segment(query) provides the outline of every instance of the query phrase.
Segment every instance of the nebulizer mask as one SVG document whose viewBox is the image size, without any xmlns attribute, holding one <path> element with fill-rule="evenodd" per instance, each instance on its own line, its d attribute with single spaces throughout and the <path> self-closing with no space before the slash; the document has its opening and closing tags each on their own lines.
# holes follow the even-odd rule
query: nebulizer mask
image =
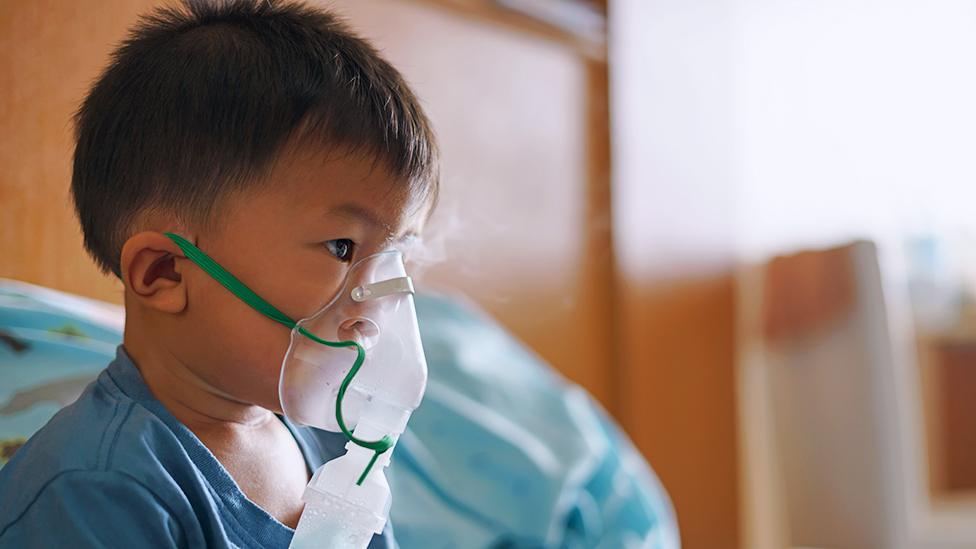
<svg viewBox="0 0 976 549">
<path fill-rule="evenodd" d="M 283 361 L 279 383 L 279 396 L 283 414 L 295 423 L 342 433 L 348 438 L 347 453 L 326 463 L 315 472 L 304 493 L 305 507 L 290 547 L 366 548 L 374 533 L 380 533 L 385 525 L 391 502 L 391 492 L 384 473 L 397 438 L 404 430 L 413 410 L 419 407 L 427 382 L 427 366 L 421 343 L 414 304 L 412 281 L 406 274 L 401 253 L 395 250 L 384 251 L 357 261 L 349 269 L 343 286 L 327 305 L 314 314 L 296 322 L 265 301 L 190 242 L 174 233 L 166 233 L 186 255 L 206 272 L 257 311 L 291 329 L 291 341 Z"/>
</svg>

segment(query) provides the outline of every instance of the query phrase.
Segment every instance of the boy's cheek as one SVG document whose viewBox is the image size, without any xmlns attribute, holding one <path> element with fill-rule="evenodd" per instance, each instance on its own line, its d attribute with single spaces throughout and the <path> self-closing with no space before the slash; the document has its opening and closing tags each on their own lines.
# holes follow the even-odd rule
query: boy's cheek
<svg viewBox="0 0 976 549">
<path fill-rule="evenodd" d="M 290 330 L 263 317 L 252 315 L 225 316 L 210 326 L 220 325 L 219 329 L 208 330 L 193 336 L 203 340 L 202 345 L 210 348 L 204 353 L 210 355 L 200 362 L 209 370 L 205 375 L 213 385 L 237 399 L 259 405 L 274 411 L 279 407 L 278 394 L 278 381 L 282 362 L 290 341 Z"/>
<path fill-rule="evenodd" d="M 278 411 L 279 404 L 278 395 L 278 384 L 282 363 L 290 341 L 290 331 L 282 326 L 275 325 L 270 332 L 266 329 L 253 337 L 249 337 L 240 364 L 247 368 L 247 379 L 251 385 L 242 388 L 248 395 L 253 395 L 253 399 L 247 399 L 273 411 Z"/>
</svg>

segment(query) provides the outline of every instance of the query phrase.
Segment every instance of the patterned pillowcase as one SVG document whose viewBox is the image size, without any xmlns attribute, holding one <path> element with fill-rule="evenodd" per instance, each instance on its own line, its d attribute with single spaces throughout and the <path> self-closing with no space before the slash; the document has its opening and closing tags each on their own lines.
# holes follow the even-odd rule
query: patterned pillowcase
<svg viewBox="0 0 976 549">
<path fill-rule="evenodd" d="M 116 347 L 122 338 L 123 308 L 16 281 L 0 279 L 0 377 L 3 381 L 0 385 L 0 467 L 7 462 L 21 445 L 62 407 L 74 401 L 81 392 L 114 357 Z"/>
</svg>

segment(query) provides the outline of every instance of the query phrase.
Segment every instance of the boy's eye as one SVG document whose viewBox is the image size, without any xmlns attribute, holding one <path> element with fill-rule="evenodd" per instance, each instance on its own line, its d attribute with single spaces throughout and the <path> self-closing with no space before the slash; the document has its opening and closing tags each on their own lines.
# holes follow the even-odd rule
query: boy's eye
<svg viewBox="0 0 976 549">
<path fill-rule="evenodd" d="M 327 241 L 324 244 L 327 250 L 339 260 L 343 262 L 349 262 L 353 255 L 355 244 L 351 239 L 336 239 Z"/>
</svg>

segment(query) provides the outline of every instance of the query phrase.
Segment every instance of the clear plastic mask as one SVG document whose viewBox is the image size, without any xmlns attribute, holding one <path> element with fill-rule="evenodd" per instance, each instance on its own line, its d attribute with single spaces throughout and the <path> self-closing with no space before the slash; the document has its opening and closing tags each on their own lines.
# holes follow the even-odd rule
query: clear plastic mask
<svg viewBox="0 0 976 549">
<path fill-rule="evenodd" d="M 346 389 L 342 399 L 341 415 L 348 429 L 354 429 L 367 405 L 374 411 L 374 420 L 387 427 L 389 432 L 401 432 L 411 411 L 419 405 L 426 385 L 427 369 L 414 307 L 412 281 L 406 274 L 400 251 L 390 250 L 367 257 L 352 265 L 339 292 L 331 302 L 314 314 L 297 322 L 291 334 L 291 342 L 283 361 L 279 383 L 279 397 L 284 414 L 294 422 L 334 432 L 342 431 L 337 416 L 337 404 L 343 382 L 356 362 L 358 351 L 353 345 L 326 345 L 306 335 L 330 342 L 357 342 L 365 352 L 361 367 Z"/>
</svg>

